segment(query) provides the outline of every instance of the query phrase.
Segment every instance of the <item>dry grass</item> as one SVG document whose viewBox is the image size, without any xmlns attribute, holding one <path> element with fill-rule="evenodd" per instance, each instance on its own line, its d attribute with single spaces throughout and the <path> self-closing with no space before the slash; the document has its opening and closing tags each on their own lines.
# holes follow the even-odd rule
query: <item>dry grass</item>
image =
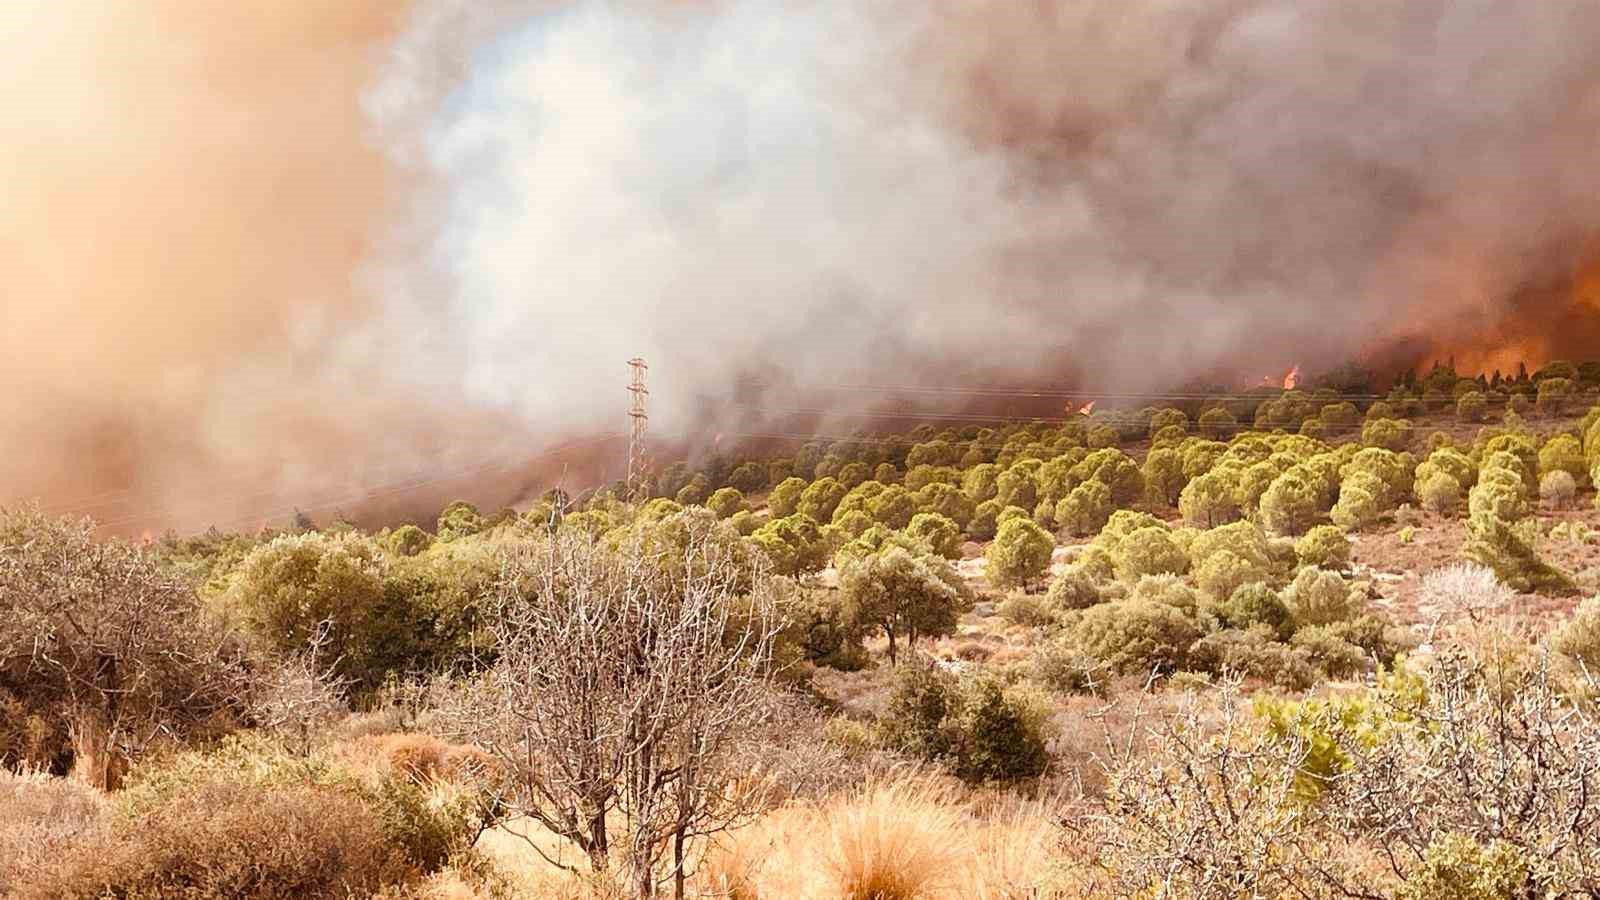
<svg viewBox="0 0 1600 900">
<path fill-rule="evenodd" d="M 416 733 L 386 733 L 361 736 L 335 745 L 330 750 L 331 754 L 352 770 L 369 774 L 393 774 L 418 784 L 429 784 L 437 781 L 468 782 L 480 780 L 491 775 L 497 765 L 494 759 L 479 748 L 447 742 L 431 735 Z"/>
<path fill-rule="evenodd" d="M 12 896 L 21 878 L 42 868 L 80 841 L 97 841 L 107 833 L 107 800 L 101 792 L 82 783 L 32 772 L 15 774 L 0 768 L 0 896 Z"/>
</svg>

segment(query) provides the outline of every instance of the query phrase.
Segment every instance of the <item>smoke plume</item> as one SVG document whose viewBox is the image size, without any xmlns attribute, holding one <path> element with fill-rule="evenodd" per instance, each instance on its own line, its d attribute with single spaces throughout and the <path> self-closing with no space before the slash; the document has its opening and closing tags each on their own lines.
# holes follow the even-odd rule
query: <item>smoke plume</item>
<svg viewBox="0 0 1600 900">
<path fill-rule="evenodd" d="M 0 17 L 8 111 L 0 154 L 15 182 L 0 198 L 3 350 L 19 384 L 2 402 L 0 491 L 74 496 L 133 485 L 158 509 L 189 501 L 163 486 L 241 477 L 275 504 L 528 456 L 561 438 L 614 431 L 623 423 L 625 359 L 650 360 L 652 429 L 688 441 L 782 422 L 792 408 L 880 403 L 899 385 L 1048 384 L 1121 391 L 1337 364 L 1354 356 L 1400 365 L 1453 354 L 1463 368 L 1592 353 L 1599 342 L 1600 175 L 1589 150 L 1600 129 L 1600 20 L 1578 4 L 1475 0 L 1351 3 L 1332 0 L 930 0 L 853 4 L 771 0 L 525 0 L 233 5 L 201 17 L 177 0 L 112 6 L 76 1 Z M 173 519 L 252 513 L 264 504 L 209 488 L 218 498 Z M 590 452 L 584 478 L 621 474 Z M 817 385 L 864 385 L 885 390 L 816 394 Z"/>
</svg>

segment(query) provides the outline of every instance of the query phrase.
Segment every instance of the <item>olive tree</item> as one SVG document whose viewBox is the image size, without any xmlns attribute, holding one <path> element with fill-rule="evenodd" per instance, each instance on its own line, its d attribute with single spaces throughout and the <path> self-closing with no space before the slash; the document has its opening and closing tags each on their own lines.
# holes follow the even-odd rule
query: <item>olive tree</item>
<svg viewBox="0 0 1600 900">
<path fill-rule="evenodd" d="M 875 627 L 882 630 L 887 640 L 891 664 L 898 661 L 899 640 L 904 638 L 908 646 L 914 646 L 919 637 L 953 634 L 959 617 L 971 602 L 971 592 L 954 568 L 940 557 L 912 552 L 902 547 L 891 545 L 846 564 L 840 575 L 844 620 L 857 627 Z"/>
<path fill-rule="evenodd" d="M 188 586 L 163 570 L 147 548 L 96 539 L 92 522 L 53 518 L 33 509 L 0 513 L 0 695 L 9 694 L 69 739 L 72 774 L 100 788 L 115 788 L 126 765 L 160 739 L 190 735 L 227 713 L 242 711 L 248 689 L 248 667 L 238 644 L 214 621 Z"/>
</svg>

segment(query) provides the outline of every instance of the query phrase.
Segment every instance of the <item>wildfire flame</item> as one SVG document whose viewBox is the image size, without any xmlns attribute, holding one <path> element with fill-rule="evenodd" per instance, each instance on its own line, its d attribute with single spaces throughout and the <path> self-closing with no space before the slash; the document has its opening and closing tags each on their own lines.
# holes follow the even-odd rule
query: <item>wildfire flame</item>
<svg viewBox="0 0 1600 900">
<path fill-rule="evenodd" d="M 1077 410 L 1078 415 L 1089 416 L 1092 414 L 1096 401 L 1091 400 Z"/>
<path fill-rule="evenodd" d="M 1284 377 L 1282 383 L 1282 387 L 1284 391 L 1292 390 L 1298 385 L 1301 374 L 1300 367 L 1296 363 Z"/>
</svg>

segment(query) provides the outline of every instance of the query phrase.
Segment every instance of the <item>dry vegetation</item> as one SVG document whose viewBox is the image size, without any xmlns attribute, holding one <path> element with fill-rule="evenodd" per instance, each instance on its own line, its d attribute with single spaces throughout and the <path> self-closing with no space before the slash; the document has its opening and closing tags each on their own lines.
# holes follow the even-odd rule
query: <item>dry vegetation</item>
<svg viewBox="0 0 1600 900">
<path fill-rule="evenodd" d="M 1536 376 L 1495 384 L 1438 370 L 1363 410 L 1331 393 L 1293 392 L 994 428 L 922 428 L 900 438 L 804 447 L 791 456 L 666 467 L 640 502 L 552 493 L 518 516 L 451 504 L 434 527 L 171 537 L 150 546 L 94 541 L 91 527 L 20 509 L 0 515 L 0 895 L 27 897 L 705 897 L 758 898 L 1325 897 L 1508 898 L 1600 893 L 1600 741 L 1591 676 L 1600 660 L 1599 523 L 1592 486 L 1600 434 L 1589 372 L 1557 363 Z"/>
</svg>

